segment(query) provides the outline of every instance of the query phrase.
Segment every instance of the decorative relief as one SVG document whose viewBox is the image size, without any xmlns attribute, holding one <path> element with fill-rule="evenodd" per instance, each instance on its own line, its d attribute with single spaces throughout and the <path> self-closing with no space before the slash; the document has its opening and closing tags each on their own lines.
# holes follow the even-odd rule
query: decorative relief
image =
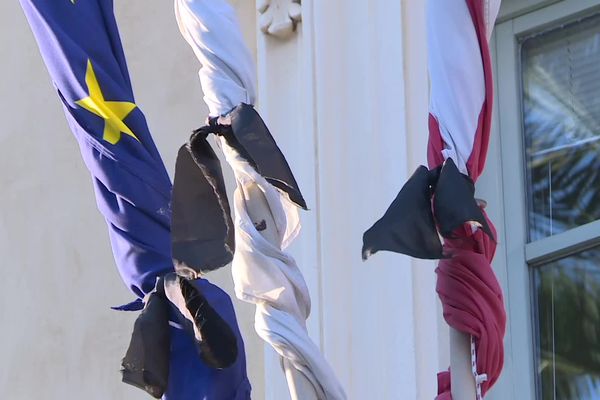
<svg viewBox="0 0 600 400">
<path fill-rule="evenodd" d="M 264 33 L 283 39 L 290 37 L 295 32 L 297 23 L 301 21 L 301 0 L 257 0 L 257 8 L 260 14 L 259 19 L 259 26 Z"/>
</svg>

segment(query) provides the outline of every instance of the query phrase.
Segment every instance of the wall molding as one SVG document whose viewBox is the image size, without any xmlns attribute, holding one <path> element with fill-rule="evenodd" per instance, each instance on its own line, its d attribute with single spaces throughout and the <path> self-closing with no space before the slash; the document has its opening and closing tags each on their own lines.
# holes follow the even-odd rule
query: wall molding
<svg viewBox="0 0 600 400">
<path fill-rule="evenodd" d="M 260 28 L 263 33 L 282 39 L 286 39 L 290 37 L 295 33 L 297 24 L 302 20 L 302 13 L 301 0 L 257 0 L 257 9 L 260 15 L 258 23 Z"/>
</svg>

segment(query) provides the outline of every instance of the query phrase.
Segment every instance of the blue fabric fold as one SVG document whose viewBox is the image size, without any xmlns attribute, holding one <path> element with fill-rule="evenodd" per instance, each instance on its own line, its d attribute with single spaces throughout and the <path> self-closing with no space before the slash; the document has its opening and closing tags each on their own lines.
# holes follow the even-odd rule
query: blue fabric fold
<svg viewBox="0 0 600 400">
<path fill-rule="evenodd" d="M 116 306 L 111 307 L 112 310 L 121 311 L 125 311 L 129 312 L 134 311 L 140 311 L 144 308 L 145 302 L 141 299 L 139 298 L 127 304 Z"/>
<path fill-rule="evenodd" d="M 237 323 L 235 313 L 231 299 L 222 289 L 204 279 L 199 279 L 193 282 L 209 301 L 211 305 L 231 327 L 238 339 L 238 349 L 239 353 L 238 360 L 233 366 L 223 369 L 216 369 L 210 368 L 203 363 L 196 351 L 189 355 L 190 348 L 195 346 L 193 338 L 183 329 L 171 326 L 171 348 L 172 356 L 170 366 L 170 378 L 168 387 L 164 397 L 165 400 L 175 400 L 188 399 L 250 400 L 251 386 L 246 374 L 245 349 Z M 194 393 L 194 397 L 187 397 L 188 393 Z"/>
</svg>

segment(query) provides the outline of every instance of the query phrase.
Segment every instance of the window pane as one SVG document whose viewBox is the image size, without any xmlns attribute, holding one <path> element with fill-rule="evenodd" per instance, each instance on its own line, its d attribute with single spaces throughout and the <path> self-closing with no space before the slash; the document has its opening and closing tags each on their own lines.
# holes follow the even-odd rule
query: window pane
<svg viewBox="0 0 600 400">
<path fill-rule="evenodd" d="M 596 248 L 551 263 L 533 270 L 535 291 L 538 341 L 537 363 L 540 393 L 543 400 L 593 400 L 600 399 L 600 248 Z"/>
<path fill-rule="evenodd" d="M 600 219 L 600 16 L 597 15 L 526 39 L 522 42 L 523 110 L 528 184 L 529 240 L 534 241 Z"/>
</svg>

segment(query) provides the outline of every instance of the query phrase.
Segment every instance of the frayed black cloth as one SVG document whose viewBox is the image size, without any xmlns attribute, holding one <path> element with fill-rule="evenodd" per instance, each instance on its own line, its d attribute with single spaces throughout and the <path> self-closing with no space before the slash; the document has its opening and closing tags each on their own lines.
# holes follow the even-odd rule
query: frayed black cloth
<svg viewBox="0 0 600 400">
<path fill-rule="evenodd" d="M 122 381 L 145 391 L 155 398 L 160 399 L 165 392 L 168 384 L 170 353 L 169 310 L 169 305 L 164 295 L 155 292 L 150 294 L 143 310 L 136 320 L 128 349 L 122 361 Z"/>
<path fill-rule="evenodd" d="M 363 234 L 362 256 L 364 260 L 378 251 L 387 250 L 423 259 L 440 259 L 449 257 L 449 254 L 444 254 L 439 234 L 446 238 L 452 238 L 455 230 L 467 222 L 474 222 L 482 228 L 484 232 L 494 239 L 493 235 L 481 209 L 474 198 L 475 189 L 472 180 L 467 176 L 460 173 L 452 159 L 448 159 L 442 166 L 430 171 L 424 166 L 419 167 L 403 187 L 382 218 Z"/>
<path fill-rule="evenodd" d="M 211 271 L 223 267 L 232 261 L 235 246 L 234 229 L 220 162 L 205 136 L 201 134 L 193 134 L 188 144 L 181 146 L 177 157 L 172 198 L 172 222 L 171 226 L 172 246 L 172 255 L 176 271 L 185 275 Z"/>
<path fill-rule="evenodd" d="M 242 103 L 225 116 L 208 119 L 208 124 L 194 131 L 189 141 L 180 148 L 177 158 L 172 199 L 172 255 L 176 270 L 179 274 L 194 277 L 200 274 L 223 267 L 232 261 L 235 248 L 235 234 L 221 167 L 219 160 L 206 138 L 211 133 L 223 137 L 231 147 L 271 184 L 286 194 L 290 200 L 303 209 L 308 208 L 290 168 L 285 158 L 262 119 L 252 106 Z"/>
<path fill-rule="evenodd" d="M 434 259 L 443 257 L 442 246 L 437 233 L 431 207 L 431 174 L 426 167 L 420 166 L 403 187 L 382 218 L 363 234 L 363 249 L 362 254 L 364 260 L 378 251 L 385 250 L 409 255 L 417 258 Z"/>
<path fill-rule="evenodd" d="M 169 379 L 169 369 L 171 345 L 170 338 L 170 319 L 173 315 L 189 334 L 193 336 L 201 359 L 211 368 L 220 369 L 226 368 L 234 364 L 238 356 L 238 348 L 236 336 L 229 325 L 214 309 L 209 303 L 198 286 L 192 280 L 172 274 L 158 280 L 155 290 L 147 297 L 144 308 L 136 320 L 128 349 L 122 361 L 122 380 L 126 383 L 142 389 L 155 398 L 160 399 L 166 391 Z"/>
<path fill-rule="evenodd" d="M 467 175 L 461 174 L 452 159 L 448 159 L 441 168 L 435 189 L 433 200 L 433 209 L 440 234 L 446 238 L 454 238 L 453 233 L 455 230 L 467 222 L 475 222 L 490 238 L 494 239 L 494 236 L 481 209 L 474 198 L 475 192 L 475 187 L 473 182 Z"/>
<path fill-rule="evenodd" d="M 285 193 L 291 201 L 303 209 L 307 209 L 307 205 L 286 159 L 271 134 L 267 126 L 253 106 L 242 103 L 225 116 L 209 119 L 209 124 L 196 130 L 195 133 L 209 134 L 213 133 L 224 137 L 229 145 L 233 148 L 262 176 L 271 184 Z"/>
<path fill-rule="evenodd" d="M 216 369 L 221 369 L 229 367 L 236 361 L 238 353 L 237 339 L 230 327 L 211 306 L 200 290 L 186 279 L 180 279 L 179 283 L 181 292 L 184 299 L 186 307 L 193 319 L 193 323 L 200 333 L 201 340 L 195 340 L 200 356 L 206 364 Z"/>
</svg>

